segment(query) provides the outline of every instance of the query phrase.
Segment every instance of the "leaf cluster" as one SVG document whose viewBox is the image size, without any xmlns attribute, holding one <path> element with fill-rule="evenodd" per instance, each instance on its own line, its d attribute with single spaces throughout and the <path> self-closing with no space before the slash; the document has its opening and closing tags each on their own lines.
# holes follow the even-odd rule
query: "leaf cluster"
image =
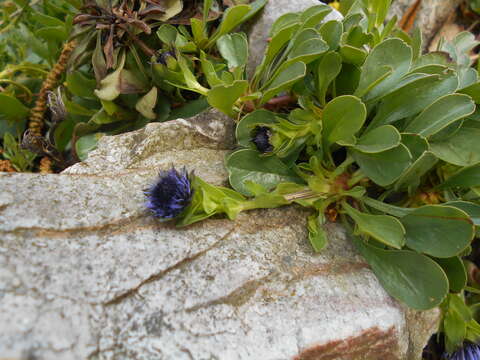
<svg viewBox="0 0 480 360">
<path fill-rule="evenodd" d="M 343 2 L 345 19 L 321 22 L 329 11 L 325 6 L 315 6 L 300 13 L 283 15 L 273 25 L 264 58 L 246 87 L 226 94 L 225 85 L 217 96 L 222 100 L 212 101 L 214 87 L 207 94 L 210 104 L 230 115 L 243 111 L 248 113 L 237 123 L 236 135 L 239 148 L 227 157 L 225 162 L 231 186 L 237 193 L 223 191 L 214 196 L 216 189 L 197 182 L 199 196 L 186 211 L 178 223 L 183 225 L 223 212 L 233 219 L 239 211 L 255 208 L 267 208 L 297 203 L 313 210 L 307 221 L 310 241 L 316 252 L 321 250 L 329 243 L 324 227 L 327 221 L 339 221 L 348 229 L 349 235 L 388 293 L 415 309 L 424 310 L 441 305 L 444 310 L 443 330 L 446 336 L 447 349 L 451 351 L 465 340 L 478 341 L 480 328 L 465 301 L 467 278 L 463 257 L 470 252 L 472 242 L 478 232 L 480 208 L 480 162 L 478 144 L 480 85 L 477 71 L 471 67 L 468 52 L 478 44 L 470 33 L 461 33 L 451 42 L 440 42 L 438 52 L 421 54 L 421 34 L 417 31 L 411 36 L 394 27 L 395 19 L 383 25 L 388 4 L 382 1 L 363 1 Z M 289 97 L 288 106 L 272 110 L 268 102 L 275 97 Z M 269 144 L 268 149 L 258 146 L 260 133 Z"/>
</svg>

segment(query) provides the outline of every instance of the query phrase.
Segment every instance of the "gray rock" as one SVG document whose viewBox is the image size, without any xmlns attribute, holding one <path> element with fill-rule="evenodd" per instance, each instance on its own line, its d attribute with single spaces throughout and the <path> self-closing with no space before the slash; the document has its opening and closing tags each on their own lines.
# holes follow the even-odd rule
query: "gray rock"
<svg viewBox="0 0 480 360">
<path fill-rule="evenodd" d="M 320 254 L 314 254 L 308 243 L 305 222 L 307 212 L 297 207 L 249 212 L 232 222 L 219 217 L 179 230 L 172 223 L 159 223 L 144 210 L 142 190 L 151 182 L 159 168 L 186 165 L 207 181 L 217 184 L 227 181 L 222 158 L 232 147 L 231 122 L 217 113 L 211 112 L 192 120 L 152 124 L 138 131 L 101 139 L 99 146 L 84 163 L 78 164 L 58 175 L 0 173 L 0 350 L 1 358 L 70 359 L 226 359 L 270 360 L 291 359 L 419 359 L 421 350 L 438 323 L 438 311 L 411 312 L 388 296 L 340 228 L 334 224 L 329 225 L 330 245 Z"/>
<path fill-rule="evenodd" d="M 249 60 L 247 68 L 247 71 L 250 76 L 253 75 L 256 66 L 260 64 L 267 46 L 267 39 L 268 39 L 271 26 L 277 18 L 286 13 L 291 12 L 300 12 L 312 6 L 321 4 L 321 2 L 317 0 L 269 0 L 264 8 L 255 20 L 248 32 L 249 42 Z M 343 17 L 338 11 L 332 8 L 332 12 L 325 17 L 323 21 L 324 22 L 337 19 L 342 19 Z"/>
<path fill-rule="evenodd" d="M 428 48 L 429 44 L 440 28 L 447 20 L 450 16 L 454 15 L 457 8 L 464 0 L 422 0 L 421 4 L 416 16 L 415 25 L 421 28 L 422 30 L 424 41 L 424 48 Z M 394 0 L 390 10 L 390 16 L 396 15 L 400 20 L 408 8 L 414 4 L 417 0 Z"/>
</svg>

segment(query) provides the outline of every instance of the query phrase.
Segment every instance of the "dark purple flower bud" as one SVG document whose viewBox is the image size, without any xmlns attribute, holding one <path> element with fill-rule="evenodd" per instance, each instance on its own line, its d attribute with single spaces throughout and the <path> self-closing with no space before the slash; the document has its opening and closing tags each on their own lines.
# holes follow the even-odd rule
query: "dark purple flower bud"
<svg viewBox="0 0 480 360">
<path fill-rule="evenodd" d="M 174 53 L 170 51 L 166 51 L 157 56 L 157 63 L 159 63 L 168 66 L 172 64 L 170 63 L 176 63 L 176 58 L 175 53 Z"/>
<path fill-rule="evenodd" d="M 443 356 L 445 360 L 480 360 L 480 346 L 476 344 L 467 342 L 462 348 L 454 352 L 450 355 Z"/>
<path fill-rule="evenodd" d="M 267 127 L 256 127 L 254 130 L 252 141 L 256 146 L 258 150 L 262 153 L 265 153 L 273 151 L 273 146 L 270 142 L 271 134 L 272 136 L 270 129 Z"/>
<path fill-rule="evenodd" d="M 179 215 L 191 202 L 193 191 L 189 177 L 185 169 L 179 172 L 173 167 L 167 171 L 161 171 L 158 179 L 145 193 L 147 197 L 146 207 L 157 217 L 163 219 L 171 219 Z"/>
</svg>

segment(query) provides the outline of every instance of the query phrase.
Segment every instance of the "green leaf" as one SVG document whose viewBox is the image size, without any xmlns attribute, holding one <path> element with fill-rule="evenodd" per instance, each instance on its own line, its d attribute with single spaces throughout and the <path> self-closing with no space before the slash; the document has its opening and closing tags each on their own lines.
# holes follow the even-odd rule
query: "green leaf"
<svg viewBox="0 0 480 360">
<path fill-rule="evenodd" d="M 6 94 L 0 93 L 0 116 L 4 117 L 10 121 L 19 121 L 27 117 L 29 113 L 29 109 L 24 105 L 20 101 L 14 97 Z"/>
<path fill-rule="evenodd" d="M 63 42 L 67 40 L 68 39 L 68 35 L 66 31 L 64 26 L 60 26 L 53 26 L 43 27 L 36 31 L 35 30 L 35 35 L 48 41 L 52 41 Z"/>
<path fill-rule="evenodd" d="M 306 72 L 306 67 L 305 63 L 301 62 L 297 62 L 292 64 L 280 72 L 273 78 L 271 82 L 261 89 L 263 93 L 260 103 L 263 104 L 267 102 L 276 95 L 283 91 L 285 91 L 291 87 L 292 85 L 305 76 Z"/>
<path fill-rule="evenodd" d="M 324 53 L 328 51 L 329 45 L 319 37 L 317 38 L 311 38 L 297 44 L 292 48 L 287 57 L 287 61 L 280 67 L 279 71 L 281 71 L 289 66 L 294 63 L 301 61 L 307 64 L 317 59 Z"/>
<path fill-rule="evenodd" d="M 135 106 L 135 109 L 146 118 L 150 120 L 156 119 L 156 115 L 154 111 L 157 101 L 157 96 L 158 90 L 154 85 L 151 90 L 138 101 Z"/>
<path fill-rule="evenodd" d="M 394 217 L 386 215 L 375 215 L 364 213 L 362 213 L 344 202 L 342 205 L 348 214 L 355 222 L 358 227 L 358 231 L 377 240 L 386 245 L 400 250 L 405 244 L 405 230 L 401 222 Z"/>
<path fill-rule="evenodd" d="M 360 66 L 364 63 L 367 56 L 367 52 L 365 50 L 348 45 L 344 45 L 340 47 L 340 54 L 342 57 L 344 62 L 350 64 L 358 66 Z"/>
<path fill-rule="evenodd" d="M 450 206 L 460 209 L 469 215 L 475 226 L 480 226 L 480 205 L 475 204 L 475 203 L 464 201 L 451 201 L 446 203 L 443 205 Z"/>
<path fill-rule="evenodd" d="M 228 33 L 242 23 L 250 11 L 251 7 L 247 5 L 236 5 L 238 6 L 229 7 L 225 12 L 222 18 L 221 24 L 212 36 L 206 47 L 211 47 L 215 43 L 217 39 L 223 35 Z"/>
<path fill-rule="evenodd" d="M 382 285 L 391 296 L 404 303 L 410 307 L 417 310 L 425 310 L 433 308 L 439 305 L 448 293 L 448 279 L 441 267 L 431 259 L 423 255 L 412 251 L 404 250 L 383 250 L 369 245 L 356 238 L 355 244 L 361 253 L 366 259 L 375 274 Z"/>
<path fill-rule="evenodd" d="M 359 85 L 355 93 L 357 96 L 364 97 L 365 102 L 379 97 L 390 91 L 409 70 L 412 59 L 412 50 L 405 42 L 396 38 L 392 38 L 384 41 L 375 47 L 368 55 L 362 68 L 362 73 Z M 386 73 L 389 76 L 385 77 Z"/>
<path fill-rule="evenodd" d="M 455 73 L 450 72 L 445 75 L 432 75 L 424 77 L 408 83 L 408 84 L 394 91 L 383 98 L 378 108 L 377 114 L 370 124 L 369 128 L 373 128 L 381 125 L 390 124 L 403 118 L 415 115 L 429 105 L 439 98 L 456 90 L 458 84 L 458 80 Z"/>
<path fill-rule="evenodd" d="M 462 169 L 450 177 L 445 181 L 441 184 L 440 188 L 444 189 L 447 188 L 451 188 L 455 187 L 466 188 L 480 186 L 480 164 L 478 164 L 473 166 Z"/>
<path fill-rule="evenodd" d="M 264 157 L 259 152 L 248 149 L 243 149 L 235 152 L 226 159 L 226 165 L 229 175 L 230 184 L 234 189 L 242 194 L 249 196 L 252 194 L 244 183 L 250 181 L 263 186 L 269 190 L 275 188 L 280 182 L 287 182 L 302 183 L 301 179 L 277 157 L 273 156 Z"/>
<path fill-rule="evenodd" d="M 400 190 L 408 187 L 410 193 L 416 190 L 420 184 L 421 178 L 437 164 L 438 160 L 431 152 L 425 151 L 425 152 L 416 159 L 415 159 L 413 163 L 399 178 L 395 183 L 394 190 Z"/>
<path fill-rule="evenodd" d="M 276 123 L 276 118 L 275 113 L 269 111 L 264 109 L 259 109 L 248 114 L 241 119 L 236 128 L 236 137 L 238 144 L 244 147 L 249 148 L 256 149 L 255 145 L 251 143 L 252 136 L 252 132 L 256 125 L 263 124 Z"/>
<path fill-rule="evenodd" d="M 396 128 L 390 125 L 385 125 L 374 129 L 361 136 L 358 140 L 353 149 L 360 151 L 364 153 L 377 153 L 385 151 L 396 147 L 400 144 L 401 138 L 400 134 Z"/>
<path fill-rule="evenodd" d="M 331 51 L 324 55 L 318 64 L 317 71 L 317 80 L 318 98 L 321 105 L 325 105 L 325 98 L 329 87 L 332 81 L 337 77 L 341 70 L 342 66 L 342 58 L 338 53 Z"/>
<path fill-rule="evenodd" d="M 186 103 L 182 106 L 178 108 L 173 109 L 166 120 L 173 120 L 181 118 L 187 119 L 201 113 L 209 108 L 210 106 L 206 98 L 201 96 L 199 99 L 191 101 Z"/>
<path fill-rule="evenodd" d="M 311 244 L 315 252 L 320 252 L 325 248 L 328 243 L 328 235 L 323 227 L 323 215 L 313 215 L 308 217 L 307 224 L 308 231 L 309 233 L 308 237 Z"/>
<path fill-rule="evenodd" d="M 465 267 L 463 262 L 460 257 L 456 256 L 449 258 L 436 258 L 435 260 L 442 268 L 445 272 L 448 278 L 450 287 L 450 291 L 458 293 L 463 290 L 467 283 L 467 275 Z"/>
<path fill-rule="evenodd" d="M 178 33 L 177 29 L 172 25 L 168 24 L 162 24 L 158 29 L 156 33 L 159 39 L 164 43 L 168 45 L 175 43 Z"/>
<path fill-rule="evenodd" d="M 475 104 L 469 96 L 461 94 L 450 94 L 440 98 L 424 110 L 412 121 L 409 124 L 405 130 L 406 132 L 417 133 L 425 137 L 428 137 L 435 134 L 449 125 L 454 122 L 462 119 L 472 114 L 475 110 Z"/>
<path fill-rule="evenodd" d="M 207 95 L 207 99 L 210 105 L 218 109 L 223 112 L 229 116 L 234 117 L 235 112 L 234 105 L 237 100 L 243 95 L 245 94 L 248 88 L 248 81 L 244 80 L 236 80 L 230 85 L 220 85 L 215 87 L 208 91 Z"/>
<path fill-rule="evenodd" d="M 474 226 L 469 216 L 464 212 L 456 208 L 450 206 L 432 205 L 428 205 L 416 209 L 409 214 L 400 219 L 406 230 L 406 243 L 409 248 L 439 258 L 446 258 L 455 256 L 461 253 L 470 243 L 474 235 Z"/>
<path fill-rule="evenodd" d="M 229 69 L 230 69 L 246 65 L 248 57 L 248 45 L 246 35 L 242 33 L 236 33 L 224 35 L 217 40 L 217 46 L 220 53 L 223 58 L 227 60 Z"/>
<path fill-rule="evenodd" d="M 76 142 L 75 146 L 77 155 L 81 161 L 84 161 L 87 157 L 89 152 L 95 149 L 97 145 L 98 140 L 104 135 L 100 133 L 95 133 L 97 134 L 91 134 L 80 137 Z"/>
<path fill-rule="evenodd" d="M 480 163 L 480 137 L 480 129 L 463 126 L 451 136 L 439 141 L 434 141 L 430 142 L 430 149 L 437 157 L 446 162 L 460 166 L 469 166 Z"/>
<path fill-rule="evenodd" d="M 323 134 L 322 134 L 326 147 L 327 147 L 334 143 L 350 143 L 355 134 L 361 129 L 366 119 L 366 107 L 359 98 L 349 95 L 343 95 L 335 98 L 326 105 L 324 109 L 322 121 L 323 125 Z"/>
<path fill-rule="evenodd" d="M 319 28 L 319 32 L 323 39 L 328 45 L 330 50 L 337 50 L 340 43 L 341 36 L 343 32 L 343 24 L 336 20 L 332 20 L 325 23 Z"/>
<path fill-rule="evenodd" d="M 383 152 L 370 154 L 357 151 L 351 149 L 351 154 L 365 175 L 369 177 L 372 181 L 381 186 L 388 186 L 401 176 L 411 163 L 411 155 L 408 149 L 402 144 L 392 149 Z"/>
<path fill-rule="evenodd" d="M 66 80 L 68 90 L 73 94 L 77 96 L 89 99 L 95 99 L 94 91 L 96 86 L 96 80 L 88 78 L 81 72 L 77 71 L 67 73 Z"/>
</svg>

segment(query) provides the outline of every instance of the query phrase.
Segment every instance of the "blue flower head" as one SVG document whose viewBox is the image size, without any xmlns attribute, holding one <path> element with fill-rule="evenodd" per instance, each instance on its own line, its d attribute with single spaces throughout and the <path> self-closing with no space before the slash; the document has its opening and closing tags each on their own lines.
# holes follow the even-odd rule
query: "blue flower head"
<svg viewBox="0 0 480 360">
<path fill-rule="evenodd" d="M 180 172 L 173 167 L 167 171 L 161 171 L 158 179 L 145 193 L 147 197 L 146 207 L 157 217 L 165 220 L 174 218 L 180 214 L 191 202 L 193 191 L 189 177 L 185 169 Z"/>
<path fill-rule="evenodd" d="M 273 147 L 271 143 L 270 144 L 271 133 L 270 129 L 267 127 L 261 127 L 259 126 L 254 129 L 252 141 L 256 146 L 258 150 L 262 153 L 265 153 L 273 151 Z"/>
<path fill-rule="evenodd" d="M 446 360 L 480 360 L 480 346 L 476 344 L 472 343 L 465 343 L 463 347 L 458 350 L 454 352 L 450 355 L 445 357 Z"/>
</svg>

